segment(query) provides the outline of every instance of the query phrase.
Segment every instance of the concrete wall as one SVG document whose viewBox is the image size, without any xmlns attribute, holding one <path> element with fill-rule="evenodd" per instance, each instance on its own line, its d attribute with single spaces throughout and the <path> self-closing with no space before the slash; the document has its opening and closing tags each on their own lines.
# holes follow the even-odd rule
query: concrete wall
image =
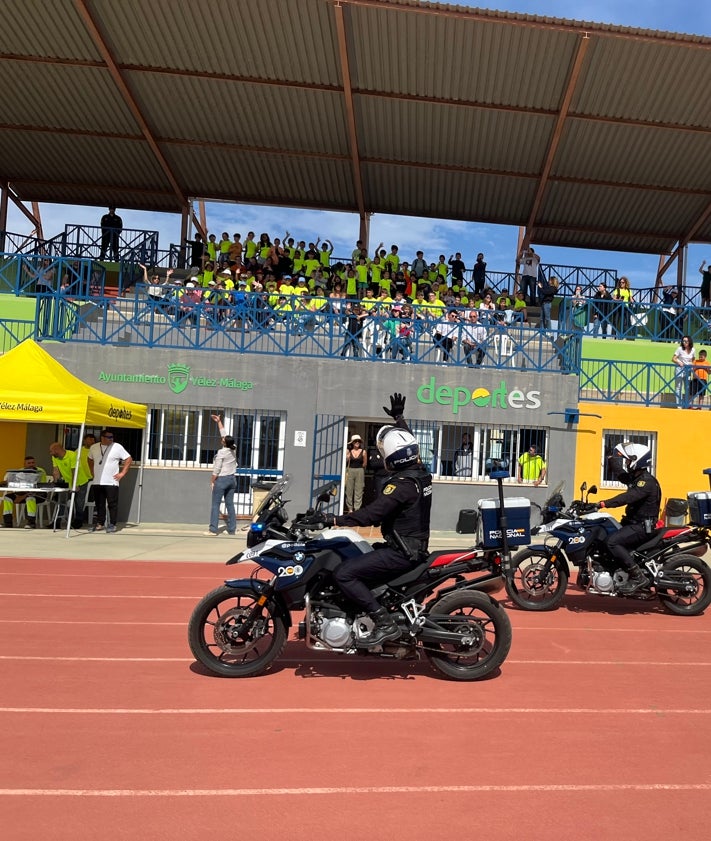
<svg viewBox="0 0 711 841">
<path fill-rule="evenodd" d="M 285 470 L 293 475 L 291 513 L 304 509 L 310 492 L 315 415 L 322 413 L 342 415 L 361 429 L 363 422 L 382 423 L 388 421 L 381 408 L 394 390 L 407 395 L 406 418 L 466 425 L 474 423 L 548 427 L 549 433 L 548 486 L 562 479 L 574 480 L 576 429 L 564 423 L 563 410 L 577 405 L 578 384 L 575 376 L 513 370 L 459 369 L 385 362 L 369 363 L 337 359 L 309 359 L 251 354 L 204 352 L 73 344 L 44 346 L 74 374 L 101 390 L 133 401 L 154 404 L 277 410 L 287 412 Z M 206 522 L 209 512 L 209 473 L 205 470 L 146 467 L 143 476 L 141 520 L 145 522 Z M 436 484 L 433 508 L 433 529 L 454 529 L 459 509 L 474 507 L 478 498 L 495 496 L 495 482 L 468 483 L 440 481 Z M 138 518 L 138 469 L 132 469 L 122 489 L 121 518 Z M 188 385 L 178 394 L 171 388 L 169 366 L 178 364 L 188 367 Z M 540 503 L 549 493 L 544 485 L 538 489 L 526 488 L 526 495 Z M 294 431 L 303 429 L 307 436 L 306 447 L 294 446 Z M 521 487 L 513 482 L 506 495 L 521 495 Z"/>
</svg>

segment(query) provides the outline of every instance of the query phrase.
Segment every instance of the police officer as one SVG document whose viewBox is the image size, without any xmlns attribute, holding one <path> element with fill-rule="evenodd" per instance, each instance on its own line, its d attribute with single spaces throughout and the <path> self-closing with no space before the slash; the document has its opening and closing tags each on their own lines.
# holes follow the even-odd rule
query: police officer
<svg viewBox="0 0 711 841">
<path fill-rule="evenodd" d="M 609 499 L 598 503 L 598 508 L 612 508 L 627 505 L 621 528 L 608 537 L 607 544 L 610 554 L 624 566 L 629 575 L 628 580 L 617 588 L 623 595 L 630 595 L 648 582 L 644 574 L 635 561 L 630 551 L 645 542 L 655 528 L 659 514 L 662 492 L 659 483 L 649 471 L 651 463 L 651 450 L 643 444 L 624 442 L 616 446 L 611 461 L 611 465 L 619 480 L 628 486 L 628 490 Z"/>
<path fill-rule="evenodd" d="M 381 428 L 377 435 L 376 444 L 389 475 L 387 481 L 374 501 L 357 511 L 338 516 L 317 512 L 312 519 L 314 525 L 362 526 L 380 525 L 385 542 L 361 559 L 352 559 L 343 563 L 336 569 L 334 576 L 342 592 L 352 601 L 370 615 L 374 622 L 374 630 L 362 640 L 366 648 L 399 638 L 401 632 L 392 615 L 377 602 L 369 586 L 390 579 L 414 567 L 427 557 L 429 540 L 432 484 L 431 475 L 420 462 L 418 444 L 403 417 L 405 399 L 399 392 L 390 396 L 391 407 L 383 409 L 396 423 Z"/>
</svg>

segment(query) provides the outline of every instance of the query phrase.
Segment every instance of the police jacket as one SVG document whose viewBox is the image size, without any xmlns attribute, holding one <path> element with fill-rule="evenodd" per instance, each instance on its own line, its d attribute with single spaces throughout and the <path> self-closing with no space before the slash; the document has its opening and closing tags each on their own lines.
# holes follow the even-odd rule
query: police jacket
<svg viewBox="0 0 711 841">
<path fill-rule="evenodd" d="M 662 493 L 661 488 L 655 477 L 649 471 L 644 470 L 635 477 L 626 491 L 604 501 L 606 508 L 620 507 L 626 504 L 625 524 L 631 525 L 643 523 L 646 518 L 658 519 Z"/>
<path fill-rule="evenodd" d="M 335 524 L 341 526 L 357 526 L 380 525 L 383 536 L 387 541 L 395 532 L 409 544 L 411 539 L 419 543 L 419 548 L 425 550 L 430 532 L 432 481 L 430 473 L 421 465 L 390 474 L 382 490 L 373 502 L 357 511 L 335 517 Z"/>
</svg>

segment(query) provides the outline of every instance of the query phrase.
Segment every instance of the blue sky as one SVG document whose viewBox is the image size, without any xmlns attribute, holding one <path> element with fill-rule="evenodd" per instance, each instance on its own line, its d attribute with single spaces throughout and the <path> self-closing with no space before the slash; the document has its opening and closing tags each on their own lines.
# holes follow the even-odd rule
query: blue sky
<svg viewBox="0 0 711 841">
<path fill-rule="evenodd" d="M 449 254 L 460 250 L 467 266 L 472 265 L 478 251 L 484 251 L 490 270 L 513 271 L 518 227 L 375 214 L 371 219 L 370 238 L 371 249 L 381 241 L 387 246 L 396 242 L 404 259 L 411 259 L 418 248 L 423 248 L 427 259 L 435 260 L 440 253 Z M 711 36 L 711 4 L 697 0 L 644 0 L 599 0 L 574 3 L 552 0 L 505 2 L 497 1 L 489 7 L 500 10 L 587 21 Z M 332 240 L 338 257 L 350 254 L 358 237 L 359 224 L 357 215 L 287 208 L 219 203 L 207 203 L 208 228 L 219 236 L 223 230 L 245 234 L 249 230 L 282 237 L 287 229 L 296 239 L 313 240 L 318 236 Z M 616 269 L 630 278 L 633 289 L 653 286 L 658 263 L 658 256 L 546 247 L 539 250 L 545 263 Z M 61 231 L 65 223 L 97 225 L 103 208 L 66 206 L 42 203 L 41 212 L 45 236 L 51 236 Z M 162 249 L 179 239 L 180 221 L 178 216 L 118 209 L 126 228 L 159 230 Z M 697 285 L 699 281 L 697 270 L 702 259 L 711 262 L 711 246 L 691 244 L 688 250 L 687 278 L 690 285 Z M 28 234 L 32 224 L 10 203 L 8 230 Z M 485 3 L 459 1 L 460 5 L 487 7 Z M 668 276 L 670 283 L 675 276 L 674 270 Z"/>
</svg>

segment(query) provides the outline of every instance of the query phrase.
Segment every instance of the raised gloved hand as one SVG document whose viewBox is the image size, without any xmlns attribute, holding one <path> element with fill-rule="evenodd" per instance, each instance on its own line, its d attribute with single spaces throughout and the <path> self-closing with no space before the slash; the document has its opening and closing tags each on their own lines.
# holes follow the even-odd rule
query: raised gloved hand
<svg viewBox="0 0 711 841">
<path fill-rule="evenodd" d="M 403 416 L 406 398 L 400 393 L 395 393 L 390 396 L 391 407 L 389 409 L 384 406 L 383 408 L 384 412 L 396 420 Z"/>
</svg>

